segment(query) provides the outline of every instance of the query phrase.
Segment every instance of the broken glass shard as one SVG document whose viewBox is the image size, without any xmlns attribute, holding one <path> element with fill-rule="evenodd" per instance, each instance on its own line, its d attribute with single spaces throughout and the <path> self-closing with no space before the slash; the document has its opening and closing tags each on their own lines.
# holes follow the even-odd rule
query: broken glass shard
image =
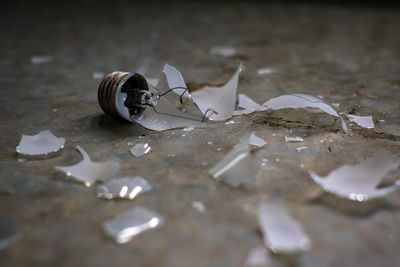
<svg viewBox="0 0 400 267">
<path fill-rule="evenodd" d="M 236 53 L 237 55 L 237 49 L 233 47 L 225 46 L 215 46 L 217 47 L 212 47 L 210 51 L 211 55 L 226 57 L 230 57 L 235 55 Z"/>
<path fill-rule="evenodd" d="M 299 151 L 299 153 L 304 150 L 308 148 L 305 146 L 300 146 L 302 147 L 297 147 L 296 149 L 298 153 Z"/>
<path fill-rule="evenodd" d="M 250 135 L 249 140 L 249 144 L 252 145 L 259 147 L 265 146 L 267 143 L 266 141 L 254 134 L 256 133 L 252 132 Z"/>
<path fill-rule="evenodd" d="M 285 142 L 289 143 L 290 142 L 302 142 L 304 141 L 303 138 L 299 137 L 291 137 L 285 136 Z"/>
<path fill-rule="evenodd" d="M 51 131 L 46 130 L 32 136 L 28 135 L 22 135 L 22 137 L 19 144 L 16 148 L 17 153 L 21 155 L 28 156 L 37 156 L 46 155 L 60 151 L 64 147 L 65 139 L 56 137 Z"/>
<path fill-rule="evenodd" d="M 267 267 L 270 263 L 271 259 L 267 249 L 262 245 L 258 245 L 260 246 L 253 247 L 249 252 L 245 261 L 245 267 Z"/>
<path fill-rule="evenodd" d="M 251 157 L 250 156 L 250 146 L 249 141 L 250 135 L 246 135 L 211 169 L 210 168 L 209 174 L 215 179 L 235 188 L 242 186 L 252 186 L 255 182 L 257 173 L 257 169 L 254 165 Z"/>
<path fill-rule="evenodd" d="M 284 205 L 279 204 L 261 203 L 258 208 L 258 218 L 263 237 L 264 243 L 273 253 L 284 253 L 291 254 L 301 252 L 309 249 L 311 245 L 310 239 L 304 231 L 299 223 L 292 218 L 286 209 Z"/>
<path fill-rule="evenodd" d="M 347 115 L 348 118 L 350 122 L 355 123 L 359 126 L 363 128 L 370 129 L 376 128 L 374 127 L 374 123 L 372 117 L 373 116 L 363 116 Z"/>
<path fill-rule="evenodd" d="M 140 157 L 150 152 L 151 150 L 151 146 L 147 143 L 139 143 L 135 145 L 129 150 L 131 154 L 137 157 Z"/>
<path fill-rule="evenodd" d="M 371 157 L 359 164 L 355 165 L 344 165 L 333 171 L 325 177 L 322 177 L 313 171 L 309 172 L 310 177 L 327 192 L 334 194 L 339 197 L 361 202 L 382 197 L 392 192 L 398 188 L 395 184 L 387 187 L 377 188 L 380 182 L 389 171 L 397 169 L 400 163 L 398 158 L 386 151 L 378 151 Z"/>
<path fill-rule="evenodd" d="M 99 198 L 110 199 L 116 199 L 120 198 L 125 199 L 133 199 L 140 194 L 148 192 L 152 190 L 151 186 L 145 178 L 138 176 L 133 177 L 125 177 L 113 179 L 108 181 L 103 184 L 98 186 L 97 191 L 97 195 Z"/>
<path fill-rule="evenodd" d="M 232 117 L 234 112 L 236 101 L 236 92 L 237 90 L 240 72 L 241 72 L 244 66 L 240 65 L 235 73 L 229 81 L 224 85 L 220 87 L 213 87 L 207 86 L 196 91 L 192 93 L 192 97 L 194 101 L 204 115 L 211 120 L 217 121 L 226 120 Z"/>
<path fill-rule="evenodd" d="M 265 75 L 271 74 L 275 72 L 272 68 L 261 68 L 257 70 L 258 75 L 262 76 Z"/>
<path fill-rule="evenodd" d="M 136 236 L 148 230 L 153 229 L 162 225 L 164 221 L 162 216 L 150 210 L 143 207 L 136 207 L 127 211 L 108 221 L 103 224 L 103 228 L 106 234 L 120 244 L 126 243 L 133 239 Z"/>
<path fill-rule="evenodd" d="M 345 133 L 347 130 L 347 126 L 342 118 L 330 105 L 320 98 L 312 95 L 301 93 L 294 93 L 296 94 L 291 94 L 279 96 L 271 99 L 264 103 L 262 106 L 267 109 L 277 110 L 281 109 L 290 108 L 315 108 L 320 110 L 328 114 L 339 118 L 341 124 L 341 128 Z"/>
<path fill-rule="evenodd" d="M 82 156 L 83 160 L 77 164 L 69 166 L 56 166 L 55 168 L 65 173 L 67 176 L 72 178 L 88 187 L 92 185 L 95 181 L 100 180 L 106 180 L 104 179 L 115 177 L 119 169 L 119 163 L 111 160 L 106 161 L 102 162 L 93 162 L 90 157 L 84 149 L 77 145 L 77 149 Z"/>
<path fill-rule="evenodd" d="M 250 114 L 254 112 L 262 110 L 261 109 L 261 105 L 260 105 L 253 100 L 251 98 L 244 94 L 239 94 L 238 97 L 238 107 L 242 109 L 240 110 L 236 110 L 234 111 L 234 115 L 241 115 Z"/>
<path fill-rule="evenodd" d="M 204 214 L 206 211 L 206 209 L 203 203 L 199 201 L 193 201 L 191 204 L 192 208 L 196 210 L 200 213 Z"/>
<path fill-rule="evenodd" d="M 181 96 L 190 98 L 190 95 L 187 89 L 187 87 L 182 75 L 181 72 L 172 66 L 168 64 L 165 64 L 163 71 L 167 80 L 168 86 L 170 89 L 175 88 L 177 88 L 173 90 L 173 92 Z"/>
</svg>

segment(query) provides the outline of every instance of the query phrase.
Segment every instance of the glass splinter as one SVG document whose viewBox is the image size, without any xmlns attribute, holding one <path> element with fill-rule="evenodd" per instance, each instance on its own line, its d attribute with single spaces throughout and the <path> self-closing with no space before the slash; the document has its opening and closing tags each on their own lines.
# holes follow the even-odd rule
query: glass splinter
<svg viewBox="0 0 400 267">
<path fill-rule="evenodd" d="M 339 197 L 360 202 L 382 197 L 392 192 L 398 188 L 397 184 L 381 188 L 377 188 L 380 182 L 389 171 L 397 169 L 400 163 L 398 159 L 386 151 L 377 151 L 372 157 L 357 165 L 344 165 L 333 171 L 328 176 L 322 177 L 312 171 L 309 172 L 310 177 L 327 192 L 332 193 Z"/>
<path fill-rule="evenodd" d="M 257 173 L 257 169 L 253 164 L 252 158 L 250 156 L 250 135 L 247 135 L 241 139 L 238 144 L 233 147 L 211 170 L 210 168 L 209 174 L 215 179 L 235 188 L 236 188 L 242 185 L 249 186 L 253 185 L 255 181 Z"/>
<path fill-rule="evenodd" d="M 140 157 L 150 152 L 151 150 L 151 146 L 147 143 L 139 143 L 135 145 L 129 150 L 131 154 L 137 157 Z"/>
<path fill-rule="evenodd" d="M 370 129 L 371 129 L 375 128 L 374 123 L 372 117 L 373 116 L 363 116 L 347 115 L 348 118 L 350 122 L 356 123 L 359 126 L 363 128 Z"/>
<path fill-rule="evenodd" d="M 88 187 L 92 185 L 95 181 L 100 180 L 104 180 L 111 177 L 115 177 L 119 169 L 119 163 L 114 161 L 109 160 L 102 162 L 93 162 L 88 154 L 84 149 L 77 145 L 77 149 L 82 156 L 83 160 L 77 164 L 69 166 L 56 166 L 55 168 L 63 172 L 68 176 L 81 183 Z"/>
<path fill-rule="evenodd" d="M 133 177 L 125 177 L 113 179 L 108 181 L 103 184 L 98 186 L 97 191 L 97 195 L 99 198 L 110 199 L 115 199 L 119 198 L 126 199 L 133 199 L 137 196 L 144 193 L 151 191 L 152 189 L 151 185 L 144 178 L 139 176 Z"/>
<path fill-rule="evenodd" d="M 204 115 L 206 115 L 211 120 L 218 121 L 227 120 L 233 116 L 236 102 L 236 92 L 237 90 L 240 72 L 241 72 L 244 66 L 240 65 L 235 73 L 229 81 L 224 85 L 220 87 L 211 87 L 207 86 L 196 91 L 192 93 L 192 96 L 194 101 Z"/>
<path fill-rule="evenodd" d="M 103 228 L 106 234 L 115 240 L 119 244 L 127 243 L 136 236 L 148 230 L 153 229 L 162 225 L 164 221 L 162 216 L 154 212 L 143 207 L 136 207 L 132 209 L 127 211 L 108 221 L 103 224 Z"/>
<path fill-rule="evenodd" d="M 291 254 L 301 252 L 309 249 L 311 245 L 311 242 L 299 223 L 293 219 L 283 205 L 275 204 L 263 203 L 258 206 L 258 218 L 261 230 L 263 234 L 264 243 L 273 253 L 282 253 Z"/>
<path fill-rule="evenodd" d="M 299 137 L 291 137 L 285 136 L 285 141 L 286 143 L 293 142 L 302 142 L 304 141 L 303 138 Z"/>
<path fill-rule="evenodd" d="M 297 93 L 293 94 L 289 94 L 276 97 L 269 100 L 261 106 L 267 109 L 277 110 L 288 108 L 316 108 L 328 114 L 339 118 L 341 125 L 341 129 L 345 132 L 347 132 L 347 127 L 344 121 L 338 113 L 330 105 L 320 98 L 312 95 L 301 93 Z"/>
<path fill-rule="evenodd" d="M 50 130 L 46 130 L 41 132 L 36 135 L 22 135 L 22 137 L 19 144 L 16 148 L 17 153 L 21 155 L 28 156 L 45 156 L 49 154 L 58 152 L 63 148 L 65 143 L 65 139 L 56 137 Z"/>
</svg>

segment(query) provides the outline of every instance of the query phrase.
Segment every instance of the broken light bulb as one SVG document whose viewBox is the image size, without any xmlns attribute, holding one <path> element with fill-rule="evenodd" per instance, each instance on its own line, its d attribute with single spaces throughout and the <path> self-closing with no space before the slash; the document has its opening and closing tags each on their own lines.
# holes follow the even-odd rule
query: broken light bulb
<svg viewBox="0 0 400 267">
<path fill-rule="evenodd" d="M 116 71 L 105 76 L 99 86 L 98 91 L 98 101 L 100 106 L 105 113 L 117 117 L 121 117 L 131 122 L 138 123 L 144 127 L 153 130 L 160 131 L 192 125 L 197 122 L 201 122 L 205 120 L 206 116 L 202 114 L 198 107 L 190 97 L 183 97 L 188 95 L 186 87 L 176 87 L 170 88 L 162 92 L 155 87 L 149 84 L 143 76 L 137 73 L 133 73 Z M 184 93 L 176 94 L 168 94 L 178 90 Z"/>
</svg>

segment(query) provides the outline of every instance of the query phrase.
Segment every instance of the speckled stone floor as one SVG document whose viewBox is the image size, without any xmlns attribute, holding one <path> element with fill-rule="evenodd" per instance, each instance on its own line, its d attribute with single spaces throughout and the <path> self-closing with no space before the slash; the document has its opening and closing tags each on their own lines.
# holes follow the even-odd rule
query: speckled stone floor
<svg viewBox="0 0 400 267">
<path fill-rule="evenodd" d="M 296 257 L 272 257 L 271 266 L 311 266 L 394 267 L 400 264 L 400 191 L 383 200 L 365 205 L 341 201 L 320 191 L 307 174 L 308 168 L 324 174 L 344 164 L 357 163 L 382 147 L 400 156 L 400 18 L 398 9 L 327 5 L 214 2 L 138 4 L 131 2 L 83 2 L 79 4 L 16 4 L 2 7 L 0 45 L 0 120 L 1 124 L 0 185 L 0 221 L 13 225 L 24 237 L 0 253 L 0 266 L 154 266 L 181 267 L 194 266 L 221 267 L 243 266 L 248 250 L 262 242 L 254 211 L 259 200 L 285 201 L 288 208 L 312 239 L 312 250 Z M 375 131 L 355 129 L 349 134 L 344 134 L 331 127 L 319 127 L 314 115 L 298 112 L 304 121 L 294 122 L 271 119 L 267 113 L 234 118 L 235 124 L 207 124 L 190 132 L 175 130 L 164 132 L 151 132 L 137 125 L 113 119 L 103 114 L 97 104 L 96 93 L 100 81 L 92 78 L 93 71 L 109 72 L 116 70 L 134 71 L 145 64 L 149 65 L 149 76 L 158 77 L 165 62 L 178 67 L 189 83 L 221 83 L 228 79 L 241 61 L 247 66 L 240 80 L 239 90 L 261 103 L 282 93 L 305 92 L 324 97 L 327 101 L 340 103 L 339 112 L 374 116 L 376 127 Z M 154 186 L 153 191 L 133 201 L 108 201 L 97 199 L 94 190 L 66 180 L 62 174 L 55 171 L 54 166 L 74 164 L 80 160 L 75 145 L 81 145 L 96 160 L 114 159 L 122 165 L 119 175 L 143 175 Z M 257 152 L 256 157 L 268 159 L 268 166 L 261 174 L 256 187 L 248 190 L 230 188 L 211 179 L 207 172 L 244 134 L 253 131 L 268 142 L 267 148 Z M 125 245 L 118 245 L 102 234 L 101 223 L 136 204 L 160 212 L 166 219 L 165 226 L 142 235 Z M 22 134 L 35 134 L 45 128 L 66 139 L 66 147 L 60 155 L 50 159 L 19 162 L 14 150 Z M 154 150 L 144 157 L 136 158 L 129 154 L 127 142 L 136 142 L 141 134 Z M 228 58 L 211 55 L 209 50 L 215 46 L 230 46 L 238 49 L 238 54 Z M 296 152 L 297 144 L 284 143 L 284 135 L 301 135 L 308 150 L 301 153 Z M 29 61 L 32 55 L 51 55 L 55 60 L 46 64 L 34 65 Z M 191 201 L 202 201 L 208 210 L 204 215 L 191 208 Z M 275 73 L 259 77 L 257 68 L 271 67 Z"/>
</svg>

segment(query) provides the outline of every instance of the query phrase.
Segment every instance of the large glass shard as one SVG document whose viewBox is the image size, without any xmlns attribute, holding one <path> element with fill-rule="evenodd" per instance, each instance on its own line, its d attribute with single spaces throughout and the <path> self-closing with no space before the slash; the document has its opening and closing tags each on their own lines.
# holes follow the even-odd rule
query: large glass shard
<svg viewBox="0 0 400 267">
<path fill-rule="evenodd" d="M 88 154 L 84 149 L 77 145 L 77 149 L 82 156 L 83 160 L 77 164 L 69 166 L 57 166 L 54 168 L 63 172 L 68 176 L 81 183 L 88 187 L 92 185 L 95 181 L 100 180 L 106 180 L 104 179 L 115 177 L 119 169 L 119 163 L 115 161 L 110 160 L 102 162 L 93 162 Z"/>
<path fill-rule="evenodd" d="M 347 115 L 348 118 L 350 122 L 355 123 L 359 126 L 363 128 L 370 129 L 371 129 L 375 128 L 374 123 L 372 117 L 373 116 L 363 116 Z"/>
<path fill-rule="evenodd" d="M 316 108 L 328 114 L 339 118 L 341 125 L 341 129 L 345 132 L 347 131 L 347 127 L 344 121 L 338 113 L 330 105 L 320 98 L 312 95 L 301 93 L 297 93 L 293 94 L 289 94 L 276 97 L 269 100 L 261 106 L 267 109 L 277 110 L 288 108 Z"/>
<path fill-rule="evenodd" d="M 279 204 L 261 203 L 258 208 L 258 218 L 261 230 L 263 234 L 264 243 L 273 253 L 285 253 L 289 254 L 301 252 L 309 249 L 311 245 L 310 239 L 304 231 L 299 223 L 292 218 L 284 206 Z"/>
<path fill-rule="evenodd" d="M 22 135 L 22 137 L 19 144 L 16 148 L 17 153 L 21 155 L 28 156 L 45 156 L 59 151 L 63 148 L 65 143 L 65 139 L 56 137 L 51 131 L 47 130 L 41 132 L 36 135 Z"/>
<path fill-rule="evenodd" d="M 251 152 L 249 143 L 250 135 L 245 135 L 239 142 L 239 143 L 232 148 L 210 171 L 209 169 L 209 174 L 215 179 L 235 188 L 242 186 L 251 186 L 255 183 L 257 172 L 257 168 L 254 166 L 252 158 L 250 156 L 250 152 Z"/>
<path fill-rule="evenodd" d="M 344 165 L 333 171 L 325 177 L 322 177 L 313 171 L 310 171 L 309 174 L 313 180 L 327 192 L 332 193 L 339 197 L 360 202 L 383 197 L 397 189 L 398 185 L 394 185 L 381 188 L 377 188 L 380 182 L 389 171 L 397 169 L 400 163 L 398 158 L 386 151 L 377 151 L 374 155 L 358 165 Z"/>
<path fill-rule="evenodd" d="M 131 154 L 137 157 L 140 157 L 150 152 L 151 150 L 151 146 L 147 143 L 139 143 L 130 148 L 129 150 Z"/>
<path fill-rule="evenodd" d="M 268 267 L 271 261 L 269 252 L 268 251 L 263 245 L 258 245 L 260 246 L 253 247 L 249 252 L 245 261 L 244 267 Z"/>
<path fill-rule="evenodd" d="M 133 177 L 125 177 L 113 179 L 108 181 L 103 184 L 98 186 L 97 191 L 97 195 L 99 198 L 110 199 L 117 199 L 119 198 L 124 199 L 128 199 L 132 200 L 133 199 L 140 194 L 148 192 L 152 190 L 151 186 L 145 178 L 138 176 Z"/>
<path fill-rule="evenodd" d="M 207 86 L 196 91 L 192 93 L 192 97 L 194 101 L 204 115 L 211 120 L 217 121 L 226 120 L 232 117 L 234 112 L 236 101 L 236 93 L 238 85 L 239 77 L 240 73 L 243 68 L 241 64 L 235 73 L 229 81 L 224 85 L 220 87 L 213 87 Z"/>
<path fill-rule="evenodd" d="M 103 228 L 106 234 L 115 240 L 119 244 L 127 243 L 136 236 L 148 230 L 153 229 L 162 225 L 164 221 L 162 216 L 154 212 L 143 207 L 135 207 L 104 223 Z"/>
</svg>

